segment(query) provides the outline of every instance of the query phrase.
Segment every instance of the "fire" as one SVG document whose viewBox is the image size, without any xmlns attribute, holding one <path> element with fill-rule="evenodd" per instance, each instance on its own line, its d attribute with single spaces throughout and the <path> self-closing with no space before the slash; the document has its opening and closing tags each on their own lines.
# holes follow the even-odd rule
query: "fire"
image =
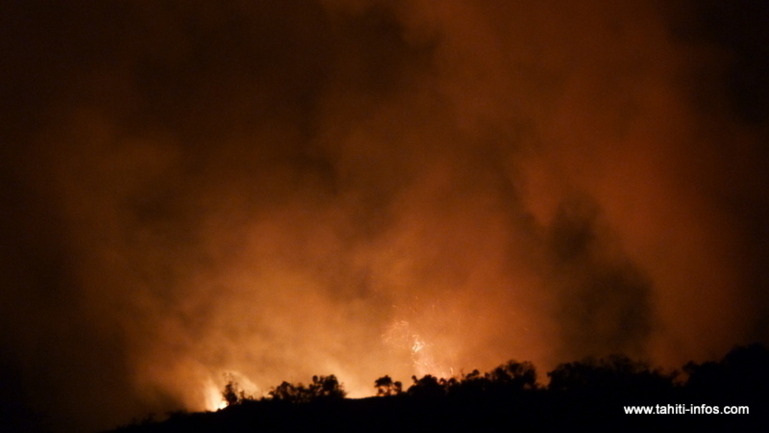
<svg viewBox="0 0 769 433">
<path fill-rule="evenodd" d="M 205 402 L 205 410 L 210 412 L 217 411 L 223 409 L 227 407 L 227 402 L 225 401 L 221 391 L 212 380 L 209 379 L 205 386 L 204 392 Z"/>
<path fill-rule="evenodd" d="M 234 390 L 239 397 L 252 398 L 259 395 L 263 391 L 247 375 L 239 371 L 231 370 L 227 370 L 221 373 L 221 380 L 218 385 L 214 378 L 209 377 L 205 382 L 203 386 L 204 404 L 204 409 L 208 411 L 216 411 L 226 408 L 228 405 L 223 393 L 228 382 L 234 384 Z"/>
<path fill-rule="evenodd" d="M 408 348 L 410 351 L 411 360 L 415 373 L 419 376 L 430 374 L 440 377 L 445 377 L 451 373 L 452 369 L 446 369 L 436 361 L 434 346 L 427 342 L 422 335 L 414 330 L 408 321 L 402 320 L 396 320 L 391 325 L 388 330 L 383 336 L 383 341 L 396 349 Z"/>
</svg>

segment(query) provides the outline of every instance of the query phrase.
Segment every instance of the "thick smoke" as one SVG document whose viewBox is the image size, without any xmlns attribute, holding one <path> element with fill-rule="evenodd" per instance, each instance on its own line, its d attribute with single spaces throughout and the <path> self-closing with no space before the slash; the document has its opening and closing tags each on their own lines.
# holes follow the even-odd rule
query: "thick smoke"
<svg viewBox="0 0 769 433">
<path fill-rule="evenodd" d="M 673 368 L 688 360 L 720 356 L 734 344 L 767 340 L 767 255 L 769 210 L 766 143 L 769 106 L 768 7 L 756 1 L 603 2 L 599 1 L 395 1 L 300 0 L 265 2 L 88 2 L 10 1 L 1 10 L 0 151 L 0 328 L 3 411 L 64 430 L 108 428 L 155 411 L 212 408 L 216 389 L 231 377 L 258 395 L 284 380 L 305 381 L 314 374 L 336 374 L 353 395 L 373 394 L 373 380 L 385 374 L 406 382 L 412 374 L 452 374 L 495 366 L 509 359 L 533 360 L 542 372 L 563 361 L 622 352 Z"/>
</svg>

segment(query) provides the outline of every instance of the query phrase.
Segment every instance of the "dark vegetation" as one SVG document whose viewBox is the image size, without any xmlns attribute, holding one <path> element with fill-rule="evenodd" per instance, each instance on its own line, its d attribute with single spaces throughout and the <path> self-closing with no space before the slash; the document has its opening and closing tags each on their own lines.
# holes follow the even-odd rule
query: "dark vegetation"
<svg viewBox="0 0 769 433">
<path fill-rule="evenodd" d="M 687 363 L 681 372 L 667 373 L 621 355 L 562 364 L 547 374 L 550 382 L 545 386 L 538 383 L 536 370 L 531 363 L 511 361 L 483 374 L 477 370 L 448 379 L 431 376 L 412 377 L 412 384 L 404 390 L 403 385 L 386 375 L 375 380 L 376 398 L 346 399 L 343 387 L 334 376 L 314 376 L 308 386 L 283 382 L 262 398 L 248 397 L 233 381 L 227 384 L 222 394 L 229 407 L 216 412 L 198 413 L 171 413 L 162 421 L 147 420 L 118 429 L 114 432 L 264 432 L 331 431 L 382 432 L 572 431 L 584 429 L 606 431 L 767 431 L 769 406 L 769 350 L 758 344 L 734 348 L 719 362 Z M 624 412 L 624 405 L 657 405 L 682 408 L 733 405 L 750 407 L 748 415 L 684 414 L 631 415 Z"/>
</svg>

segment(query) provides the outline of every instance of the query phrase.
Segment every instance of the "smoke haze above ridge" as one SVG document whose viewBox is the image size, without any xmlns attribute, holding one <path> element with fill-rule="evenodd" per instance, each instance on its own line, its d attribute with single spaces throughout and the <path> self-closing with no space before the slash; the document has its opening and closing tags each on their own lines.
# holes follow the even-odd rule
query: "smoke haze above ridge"
<svg viewBox="0 0 769 433">
<path fill-rule="evenodd" d="M 767 7 L 756 1 L 603 2 L 599 1 L 296 1 L 276 2 L 85 2 L 11 1 L 2 6 L 0 160 L 0 281 L 3 405 L 26 407 L 62 430 L 108 428 L 145 414 L 178 408 L 203 409 L 210 389 L 222 386 L 226 371 L 259 393 L 285 380 L 306 381 L 312 374 L 336 374 L 354 396 L 373 391 L 373 380 L 387 373 L 400 381 L 417 374 L 491 368 L 511 358 L 534 361 L 541 373 L 563 361 L 620 352 L 670 367 L 722 355 L 735 344 L 767 340 L 767 115 L 769 111 Z"/>
</svg>

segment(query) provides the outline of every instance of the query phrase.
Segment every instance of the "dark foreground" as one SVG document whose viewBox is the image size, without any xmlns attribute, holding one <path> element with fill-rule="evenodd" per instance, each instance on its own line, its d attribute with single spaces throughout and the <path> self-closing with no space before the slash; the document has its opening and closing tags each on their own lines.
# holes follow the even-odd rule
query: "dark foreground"
<svg viewBox="0 0 769 433">
<path fill-rule="evenodd" d="M 592 406 L 591 402 L 566 399 L 558 401 L 539 395 L 529 397 L 523 401 L 507 400 L 492 401 L 480 400 L 474 402 L 451 400 L 414 402 L 405 398 L 393 397 L 311 403 L 300 407 L 278 402 L 256 402 L 233 406 L 214 413 L 175 414 L 164 422 L 130 426 L 117 430 L 121 432 L 299 432 L 324 431 L 351 432 L 504 432 L 522 431 L 546 432 L 582 430 L 630 432 L 637 431 L 664 431 L 671 428 L 677 431 L 765 431 L 769 427 L 763 414 L 752 413 L 748 415 L 624 415 L 621 404 Z"/>
<path fill-rule="evenodd" d="M 173 413 L 158 421 L 143 421 L 113 431 L 129 433 L 212 432 L 494 432 L 616 431 L 620 432 L 651 431 L 769 431 L 769 351 L 761 345 L 733 349 L 721 362 L 685 365 L 682 373 L 665 374 L 621 357 L 564 364 L 548 374 L 551 383 L 546 387 L 537 386 L 535 373 L 531 364 L 511 362 L 483 375 L 475 372 L 457 379 L 444 380 L 428 376 L 418 379 L 406 391 L 386 377 L 376 381 L 380 396 L 363 399 L 346 399 L 334 376 L 315 378 L 308 387 L 284 383 L 275 389 L 267 399 L 250 399 L 229 389 L 230 406 L 217 412 L 199 413 Z M 626 414 L 628 405 L 643 405 L 660 414 Z M 724 414 L 727 410 L 743 412 L 738 414 Z"/>
</svg>

